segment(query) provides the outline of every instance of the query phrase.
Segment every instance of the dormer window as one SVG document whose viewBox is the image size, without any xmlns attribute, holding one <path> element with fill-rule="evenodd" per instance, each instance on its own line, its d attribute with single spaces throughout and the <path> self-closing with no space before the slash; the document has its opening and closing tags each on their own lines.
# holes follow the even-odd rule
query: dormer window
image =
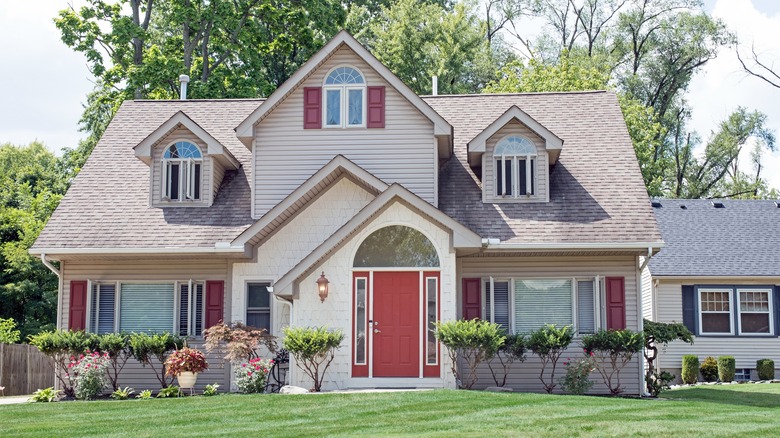
<svg viewBox="0 0 780 438">
<path fill-rule="evenodd" d="M 173 201 L 196 201 L 201 199 L 202 161 L 202 154 L 198 146 L 188 141 L 179 141 L 169 146 L 163 154 L 162 167 L 163 199 Z"/>
<path fill-rule="evenodd" d="M 535 195 L 535 170 L 537 149 L 531 141 L 521 136 L 512 135 L 504 138 L 497 143 L 493 154 L 495 167 L 495 195 L 501 197 L 518 197 Z"/>
<path fill-rule="evenodd" d="M 366 84 L 363 76 L 357 69 L 350 67 L 337 67 L 326 76 L 323 87 L 324 98 L 325 102 L 324 121 L 324 127 L 365 127 L 366 111 Z"/>
</svg>

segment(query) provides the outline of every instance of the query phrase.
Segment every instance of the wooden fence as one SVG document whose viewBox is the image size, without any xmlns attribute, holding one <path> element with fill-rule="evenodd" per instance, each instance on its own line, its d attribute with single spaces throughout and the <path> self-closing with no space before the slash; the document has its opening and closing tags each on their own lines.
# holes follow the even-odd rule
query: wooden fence
<svg viewBox="0 0 780 438">
<path fill-rule="evenodd" d="M 39 389 L 54 386 L 55 382 L 54 370 L 51 360 L 40 352 L 37 348 L 31 345 L 17 344 L 0 344 L 0 386 L 6 387 L 0 394 L 5 396 L 30 394 Z"/>
</svg>

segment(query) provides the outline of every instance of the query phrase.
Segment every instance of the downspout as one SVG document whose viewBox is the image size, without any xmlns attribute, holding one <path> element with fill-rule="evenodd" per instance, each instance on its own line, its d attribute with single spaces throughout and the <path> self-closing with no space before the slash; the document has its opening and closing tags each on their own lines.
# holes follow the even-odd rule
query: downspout
<svg viewBox="0 0 780 438">
<path fill-rule="evenodd" d="M 45 253 L 41 253 L 40 257 L 43 264 L 58 277 L 58 281 L 57 308 L 56 321 L 55 325 L 57 329 L 61 329 L 62 302 L 63 282 L 61 271 L 56 268 L 51 262 L 47 260 Z"/>
<path fill-rule="evenodd" d="M 643 332 L 644 327 L 643 304 L 643 300 L 642 293 L 643 289 L 642 278 L 642 272 L 646 267 L 653 255 L 653 250 L 652 246 L 648 246 L 648 252 L 647 256 L 637 271 L 638 285 L 638 323 L 639 331 Z M 646 366 L 644 352 L 644 346 L 640 357 L 639 380 L 640 397 L 649 395 L 646 391 L 645 380 L 644 382 L 645 366 Z"/>
<path fill-rule="evenodd" d="M 289 326 L 292 327 L 294 323 L 293 302 L 290 300 L 284 299 L 277 295 L 271 292 L 271 294 L 276 302 L 289 307 Z M 294 368 L 292 363 L 290 361 L 289 366 L 287 373 L 287 380 L 291 385 L 294 380 Z M 289 359 L 292 360 L 292 358 Z"/>
</svg>

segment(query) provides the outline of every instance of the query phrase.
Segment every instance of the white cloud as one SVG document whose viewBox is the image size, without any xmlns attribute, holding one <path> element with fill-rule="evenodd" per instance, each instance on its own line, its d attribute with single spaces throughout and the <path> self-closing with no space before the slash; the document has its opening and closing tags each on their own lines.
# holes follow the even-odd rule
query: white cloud
<svg viewBox="0 0 780 438">
<path fill-rule="evenodd" d="M 744 106 L 751 110 L 759 110 L 768 115 L 768 127 L 780 135 L 780 91 L 760 80 L 744 73 L 733 50 L 724 48 L 716 59 L 708 62 L 703 71 L 696 76 L 692 82 L 688 99 L 693 108 L 692 117 L 692 128 L 698 132 L 706 139 L 722 120 L 739 106 Z M 748 50 L 753 43 L 756 51 L 769 61 L 780 58 L 780 13 L 774 11 L 772 15 L 758 10 L 750 0 L 718 0 L 711 11 L 714 16 L 723 20 L 733 32 L 737 33 L 742 46 Z M 764 174 L 771 186 L 780 189 L 780 150 L 773 153 L 766 152 L 763 162 L 765 170 Z M 746 147 L 740 162 L 747 165 L 750 147 Z"/>
</svg>

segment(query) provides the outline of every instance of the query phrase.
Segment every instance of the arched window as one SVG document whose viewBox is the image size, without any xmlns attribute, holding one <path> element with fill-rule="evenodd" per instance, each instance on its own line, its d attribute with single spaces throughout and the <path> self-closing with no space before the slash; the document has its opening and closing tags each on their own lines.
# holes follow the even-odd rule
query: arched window
<svg viewBox="0 0 780 438">
<path fill-rule="evenodd" d="M 535 188 L 535 176 L 536 146 L 529 140 L 520 136 L 513 135 L 504 138 L 497 143 L 493 153 L 495 168 L 495 195 L 507 197 L 529 196 L 534 194 Z"/>
<path fill-rule="evenodd" d="M 202 154 L 197 145 L 187 141 L 179 141 L 169 146 L 163 153 L 162 165 L 163 197 L 168 200 L 174 201 L 193 200 L 200 200 L 201 196 L 202 166 Z"/>
<path fill-rule="evenodd" d="M 433 267 L 439 267 L 440 263 L 436 250 L 430 240 L 420 232 L 410 227 L 399 225 L 394 225 L 379 229 L 368 236 L 361 244 L 356 253 L 353 266 L 358 268 L 387 267 L 410 268 Z"/>
<path fill-rule="evenodd" d="M 359 71 L 354 68 L 345 66 L 335 68 L 326 76 L 323 87 L 325 100 L 324 123 L 325 127 L 360 127 L 365 126 L 366 98 L 366 84 L 364 78 Z"/>
</svg>

